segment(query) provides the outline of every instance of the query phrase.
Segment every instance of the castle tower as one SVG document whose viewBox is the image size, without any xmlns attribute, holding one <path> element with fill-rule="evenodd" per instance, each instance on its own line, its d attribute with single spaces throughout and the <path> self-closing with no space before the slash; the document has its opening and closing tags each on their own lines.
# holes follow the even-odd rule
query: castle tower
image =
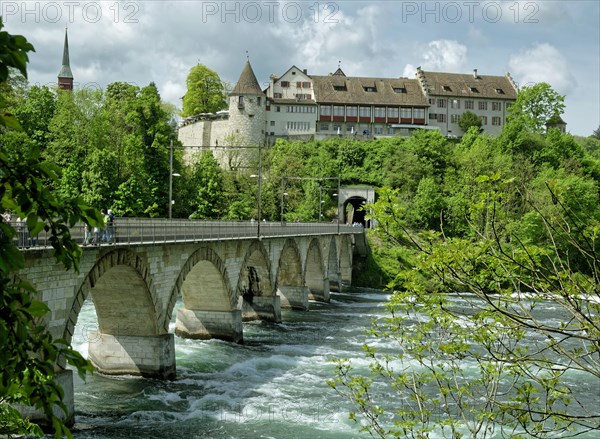
<svg viewBox="0 0 600 439">
<path fill-rule="evenodd" d="M 58 75 L 58 88 L 62 90 L 66 90 L 73 91 L 73 75 L 70 66 L 69 57 L 68 40 L 67 29 L 65 29 L 65 36 L 63 54 L 62 66 L 60 71 Z"/>
<path fill-rule="evenodd" d="M 249 61 L 247 61 L 237 83 L 229 96 L 229 125 L 232 132 L 240 135 L 242 142 L 248 145 L 263 145 L 265 141 L 266 107 L 266 96 L 260 87 Z"/>
</svg>

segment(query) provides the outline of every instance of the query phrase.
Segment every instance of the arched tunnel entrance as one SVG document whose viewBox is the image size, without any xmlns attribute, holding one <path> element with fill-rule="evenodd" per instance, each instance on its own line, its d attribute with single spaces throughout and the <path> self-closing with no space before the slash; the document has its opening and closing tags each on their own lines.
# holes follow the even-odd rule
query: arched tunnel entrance
<svg viewBox="0 0 600 439">
<path fill-rule="evenodd" d="M 340 201 L 342 204 L 343 224 L 358 224 L 365 228 L 369 228 L 373 227 L 371 220 L 367 220 L 366 217 L 368 213 L 363 207 L 368 203 L 375 203 L 375 191 L 373 187 L 362 186 L 360 187 L 342 187 L 340 190 L 342 196 Z"/>
</svg>

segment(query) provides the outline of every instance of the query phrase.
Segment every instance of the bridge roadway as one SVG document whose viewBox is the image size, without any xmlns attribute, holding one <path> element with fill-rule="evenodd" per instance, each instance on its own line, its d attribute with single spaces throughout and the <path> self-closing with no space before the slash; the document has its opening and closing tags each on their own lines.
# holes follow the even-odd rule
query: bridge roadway
<svg viewBox="0 0 600 439">
<path fill-rule="evenodd" d="M 20 279 L 31 282 L 50 309 L 45 322 L 54 338 L 72 339 L 81 306 L 89 296 L 93 301 L 98 321 L 97 331 L 87 332 L 89 358 L 99 372 L 114 375 L 138 375 L 169 379 L 176 378 L 174 334 L 169 332 L 169 325 L 175 312 L 175 335 L 195 339 L 215 338 L 243 343 L 243 321 L 254 320 L 281 322 L 281 307 L 308 311 L 310 299 L 328 301 L 330 291 L 338 291 L 351 284 L 353 253 L 365 239 L 362 228 L 336 223 L 293 223 L 196 221 L 116 218 L 112 242 L 84 246 L 78 274 L 57 264 L 43 234 L 34 242 L 21 230 L 18 238 L 25 251 L 26 267 L 17 274 Z M 58 380 L 64 387 L 69 409 L 74 412 L 71 370 L 63 370 Z M 84 225 L 76 225 L 72 230 L 73 237 L 81 243 L 84 238 Z M 174 308 L 180 297 L 182 305 Z"/>
</svg>

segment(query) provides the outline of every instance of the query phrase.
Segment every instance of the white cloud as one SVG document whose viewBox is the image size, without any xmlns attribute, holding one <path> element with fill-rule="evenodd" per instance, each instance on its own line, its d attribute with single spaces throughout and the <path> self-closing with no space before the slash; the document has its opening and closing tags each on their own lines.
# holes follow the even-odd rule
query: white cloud
<svg viewBox="0 0 600 439">
<path fill-rule="evenodd" d="M 426 70 L 452 72 L 459 72 L 464 69 L 466 62 L 467 47 L 453 40 L 432 40 L 417 51 L 422 55 L 419 64 L 422 69 Z M 402 76 L 413 78 L 416 71 L 415 65 L 409 63 L 405 65 Z"/>
<path fill-rule="evenodd" d="M 569 67 L 567 60 L 556 48 L 549 44 L 545 43 L 537 43 L 532 48 L 524 50 L 512 56 L 509 61 L 509 65 L 513 76 L 520 85 L 524 85 L 542 82 L 547 82 L 557 91 L 562 94 L 567 94 L 574 90 L 576 86 L 576 81 Z"/>
</svg>

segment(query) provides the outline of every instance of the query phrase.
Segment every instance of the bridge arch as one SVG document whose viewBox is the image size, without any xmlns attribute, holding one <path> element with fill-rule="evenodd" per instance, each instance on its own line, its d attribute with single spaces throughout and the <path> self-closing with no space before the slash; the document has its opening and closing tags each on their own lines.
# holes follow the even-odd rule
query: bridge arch
<svg viewBox="0 0 600 439">
<path fill-rule="evenodd" d="M 163 332 L 158 322 L 158 317 L 161 313 L 159 300 L 153 284 L 149 268 L 144 260 L 131 250 L 124 248 L 117 248 L 100 257 L 84 278 L 76 293 L 71 305 L 63 336 L 64 340 L 71 341 L 73 333 L 81 307 L 90 294 L 96 310 L 100 332 L 106 334 L 137 335 L 157 335 Z M 131 309 L 141 310 L 134 317 L 131 313 Z M 123 287 L 122 292 L 118 287 Z"/>
<path fill-rule="evenodd" d="M 293 309 L 308 310 L 308 291 L 304 284 L 301 254 L 297 243 L 294 239 L 288 238 L 285 242 L 281 253 L 279 259 L 276 277 L 276 291 L 280 298 L 282 307 L 288 307 Z"/>
<path fill-rule="evenodd" d="M 325 276 L 325 266 L 320 244 L 318 238 L 315 238 L 310 241 L 306 257 L 305 268 L 305 280 L 308 291 L 308 299 L 329 301 L 329 286 Z"/>
<path fill-rule="evenodd" d="M 184 338 L 199 339 L 219 338 L 240 343 L 243 337 L 242 330 L 241 314 L 237 308 L 237 298 L 229 283 L 225 264 L 221 257 L 210 247 L 202 246 L 191 254 L 183 266 L 173 287 L 169 302 L 169 310 L 165 325 L 169 324 L 174 307 L 180 294 L 182 298 L 183 308 L 177 309 L 175 334 Z"/>
<path fill-rule="evenodd" d="M 258 319 L 277 322 L 281 322 L 281 317 L 279 297 L 275 293 L 271 277 L 271 271 L 270 258 L 262 242 L 254 239 L 250 244 L 247 249 L 240 268 L 236 293 L 241 303 L 242 313 L 243 320 L 254 320 Z"/>
<path fill-rule="evenodd" d="M 130 374 L 171 379 L 175 377 L 174 341 L 172 335 L 165 332 L 159 323 L 161 312 L 161 305 L 154 287 L 149 266 L 144 258 L 127 248 L 117 248 L 99 256 L 79 287 L 72 305 L 65 329 L 65 339 L 71 340 L 80 309 L 88 294 L 92 297 L 98 321 L 98 331 L 89 332 L 88 352 L 90 361 L 100 373 L 115 375 Z"/>
<path fill-rule="evenodd" d="M 347 235 L 342 235 L 340 242 L 340 284 L 341 282 L 340 288 L 343 288 L 343 285 L 351 285 L 352 275 L 352 238 Z"/>
<path fill-rule="evenodd" d="M 329 280 L 329 287 L 331 291 L 341 291 L 340 277 L 339 270 L 339 254 L 337 241 L 335 236 L 332 236 L 328 247 L 327 272 L 326 278 Z"/>
</svg>

